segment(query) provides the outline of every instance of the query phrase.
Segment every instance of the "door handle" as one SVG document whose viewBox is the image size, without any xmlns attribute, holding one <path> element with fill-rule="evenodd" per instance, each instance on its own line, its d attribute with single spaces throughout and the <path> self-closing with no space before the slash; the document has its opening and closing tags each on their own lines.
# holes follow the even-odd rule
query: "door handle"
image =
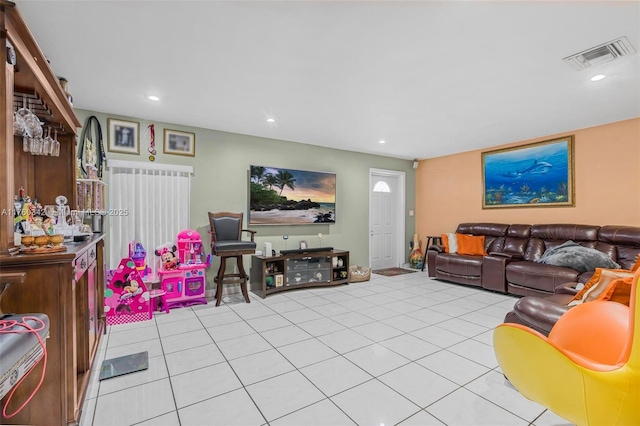
<svg viewBox="0 0 640 426">
<path fill-rule="evenodd" d="M 372 231 L 371 229 L 370 234 L 373 238 L 374 233 L 373 229 Z"/>
</svg>

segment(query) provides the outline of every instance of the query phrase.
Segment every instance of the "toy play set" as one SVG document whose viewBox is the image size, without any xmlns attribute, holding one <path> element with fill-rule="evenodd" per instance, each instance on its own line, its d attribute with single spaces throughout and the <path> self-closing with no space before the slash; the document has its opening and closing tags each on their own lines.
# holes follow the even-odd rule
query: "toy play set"
<svg viewBox="0 0 640 426">
<path fill-rule="evenodd" d="M 114 270 L 107 271 L 107 286 L 104 297 L 104 311 L 108 325 L 116 325 L 151 320 L 153 314 L 151 308 L 150 299 L 150 295 L 134 261 L 130 258 L 121 259 L 119 266 Z"/>
<path fill-rule="evenodd" d="M 143 279 L 147 277 L 151 272 L 151 268 L 147 266 L 146 257 L 147 253 L 142 244 L 133 240 L 129 244 L 129 257 L 133 260 L 134 264 L 140 275 Z"/>
<path fill-rule="evenodd" d="M 202 260 L 204 254 L 202 242 L 199 233 L 193 230 L 184 230 L 177 235 L 177 246 L 170 243 L 164 245 L 155 250 L 155 254 L 161 258 L 162 263 L 158 273 L 162 288 L 166 293 L 165 298 L 169 308 L 188 306 L 199 304 L 208 304 L 205 298 L 206 282 L 206 268 L 211 264 L 211 255 L 207 256 L 206 261 Z"/>
<path fill-rule="evenodd" d="M 116 269 L 107 272 L 107 288 L 105 292 L 105 313 L 108 325 L 114 325 L 151 320 L 159 302 L 167 314 L 171 308 L 175 308 L 208 303 L 205 297 L 206 283 L 206 269 L 211 263 L 211 254 L 203 261 L 203 245 L 199 233 L 193 230 L 184 230 L 177 235 L 177 244 L 167 243 L 156 249 L 155 254 L 160 257 L 161 263 L 157 273 L 161 288 L 148 290 L 145 280 L 151 276 L 152 270 L 147 264 L 146 257 L 147 253 L 141 243 L 133 241 L 129 242 L 129 257 L 122 259 Z"/>
</svg>

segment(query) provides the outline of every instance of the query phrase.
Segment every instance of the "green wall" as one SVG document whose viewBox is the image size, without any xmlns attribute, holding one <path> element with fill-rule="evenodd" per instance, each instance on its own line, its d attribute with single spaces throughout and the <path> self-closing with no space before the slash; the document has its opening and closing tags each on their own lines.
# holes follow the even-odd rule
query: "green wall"
<svg viewBox="0 0 640 426">
<path fill-rule="evenodd" d="M 406 262 L 409 254 L 408 245 L 415 231 L 414 217 L 409 215 L 409 210 L 415 210 L 415 172 L 412 167 L 412 161 L 252 136 L 158 122 L 153 122 L 155 126 L 156 144 L 156 163 L 178 164 L 195 166 L 195 173 L 192 183 L 191 206 L 191 227 L 199 232 L 208 243 L 208 211 L 245 212 L 245 222 L 248 208 L 248 177 L 250 164 L 287 168 L 335 172 L 337 176 L 336 224 L 284 226 L 251 226 L 257 233 L 256 238 L 258 249 L 262 249 L 264 241 L 272 242 L 274 250 L 285 249 L 283 234 L 288 234 L 287 248 L 297 248 L 299 240 L 306 240 L 311 248 L 321 245 L 316 234 L 323 232 L 322 246 L 330 246 L 350 251 L 351 264 L 369 266 L 369 168 L 405 171 L 406 192 L 405 233 L 406 244 L 404 257 Z M 108 117 L 140 122 L 140 156 L 107 152 L 107 159 L 148 162 L 149 135 L 146 128 L 152 121 L 75 109 L 82 124 L 91 115 L 97 116 L 101 124 L 105 146 L 107 149 Z M 196 133 L 195 157 L 162 154 L 163 132 L 164 127 Z"/>
</svg>

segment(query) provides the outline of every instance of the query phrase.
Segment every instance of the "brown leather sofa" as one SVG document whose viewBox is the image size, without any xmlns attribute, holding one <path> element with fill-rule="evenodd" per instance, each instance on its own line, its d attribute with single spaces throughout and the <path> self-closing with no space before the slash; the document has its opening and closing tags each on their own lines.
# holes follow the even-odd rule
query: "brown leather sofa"
<svg viewBox="0 0 640 426">
<path fill-rule="evenodd" d="M 554 294 L 543 298 L 532 296 L 524 297 L 516 301 L 513 310 L 506 314 L 504 321 L 506 323 L 516 323 L 524 325 L 548 336 L 552 328 L 561 316 L 570 309 L 567 305 L 578 291 L 575 287 L 577 283 L 566 283 L 557 287 Z"/>
<path fill-rule="evenodd" d="M 535 262 L 547 250 L 571 240 L 583 246 L 596 249 L 604 253 L 623 268 L 628 269 L 632 267 L 640 253 L 640 227 L 620 226 L 599 226 L 572 224 L 553 224 L 539 225 L 484 223 L 464 223 L 457 226 L 456 233 L 479 235 L 484 235 L 486 256 L 475 256 L 445 253 L 442 246 L 436 245 L 430 247 L 427 256 L 429 276 L 438 279 L 516 295 L 526 296 L 530 295 L 544 297 L 553 295 L 558 287 L 566 283 L 586 282 L 594 271 L 581 272 L 567 267 L 556 266 Z"/>
</svg>

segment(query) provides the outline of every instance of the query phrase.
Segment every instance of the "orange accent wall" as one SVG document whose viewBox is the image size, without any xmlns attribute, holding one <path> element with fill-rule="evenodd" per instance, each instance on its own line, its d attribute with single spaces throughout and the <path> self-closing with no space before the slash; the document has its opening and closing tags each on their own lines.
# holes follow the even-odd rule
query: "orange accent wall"
<svg viewBox="0 0 640 426">
<path fill-rule="evenodd" d="M 416 176 L 416 230 L 422 239 L 427 235 L 438 235 L 444 232 L 453 232 L 460 222 L 485 222 L 537 224 L 544 223 L 574 223 L 598 225 L 623 225 L 640 226 L 640 117 L 599 126 L 480 150 L 420 161 Z M 524 208 L 482 209 L 481 153 L 485 151 L 552 139 L 575 134 L 574 156 L 575 170 L 575 207 L 538 207 Z"/>
</svg>

